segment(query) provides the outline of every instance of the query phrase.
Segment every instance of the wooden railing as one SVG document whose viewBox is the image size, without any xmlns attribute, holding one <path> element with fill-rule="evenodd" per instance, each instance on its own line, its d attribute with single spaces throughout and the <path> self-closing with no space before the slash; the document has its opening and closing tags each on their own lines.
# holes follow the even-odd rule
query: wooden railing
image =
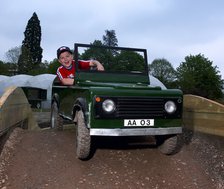
<svg viewBox="0 0 224 189">
<path fill-rule="evenodd" d="M 7 130 L 16 125 L 20 125 L 21 127 L 25 127 L 28 129 L 38 129 L 38 126 L 32 114 L 32 111 L 29 104 L 27 99 L 22 89 L 21 88 L 13 87 L 9 87 L 0 98 L 0 136 L 6 132 Z"/>
<path fill-rule="evenodd" d="M 218 103 L 214 101 L 201 97 L 193 95 L 184 95 L 184 101 L 183 118 L 184 126 L 189 129 L 209 134 L 221 136 L 224 136 L 224 105 Z"/>
</svg>

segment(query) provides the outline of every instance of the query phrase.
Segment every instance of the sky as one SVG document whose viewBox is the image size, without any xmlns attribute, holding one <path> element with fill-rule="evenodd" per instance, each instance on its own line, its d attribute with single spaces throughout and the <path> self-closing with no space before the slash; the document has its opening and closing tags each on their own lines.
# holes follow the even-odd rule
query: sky
<svg viewBox="0 0 224 189">
<path fill-rule="evenodd" d="M 56 58 L 56 51 L 60 46 L 65 45 L 73 48 L 75 43 L 91 43 L 95 40 L 101 40 L 106 30 L 115 30 L 118 41 L 118 46 L 147 49 L 149 63 L 158 58 L 164 58 L 170 62 L 175 69 L 184 61 L 186 56 L 202 54 L 204 57 L 213 62 L 212 66 L 215 66 L 224 80 L 224 0 L 122 0 L 67 0 L 63 1 L 53 0 L 11 0 L 1 2 L 0 11 L 0 60 L 5 61 L 7 60 L 5 55 L 8 50 L 21 45 L 24 38 L 24 31 L 29 20 L 35 11 L 39 19 L 42 33 L 41 46 L 43 49 L 43 57 L 42 61 L 46 60 L 49 62 Z"/>
</svg>

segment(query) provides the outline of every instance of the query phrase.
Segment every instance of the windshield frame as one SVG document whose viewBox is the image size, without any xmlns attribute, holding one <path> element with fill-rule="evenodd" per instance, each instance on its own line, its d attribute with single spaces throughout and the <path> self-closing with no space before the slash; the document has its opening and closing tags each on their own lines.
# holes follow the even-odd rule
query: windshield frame
<svg viewBox="0 0 224 189">
<path fill-rule="evenodd" d="M 80 49 L 83 48 L 95 48 L 112 50 L 117 51 L 129 51 L 134 52 L 141 53 L 140 56 L 142 56 L 144 63 L 144 67 L 141 71 L 137 70 L 129 71 L 113 71 L 106 69 L 105 71 L 101 72 L 100 72 L 96 70 L 81 70 L 78 68 L 78 64 L 75 64 L 76 70 L 76 72 L 90 72 L 107 73 L 124 74 L 142 75 L 148 75 L 148 64 L 147 55 L 147 51 L 146 49 L 138 48 L 120 47 L 115 47 L 107 46 L 101 45 L 103 46 L 98 46 L 90 44 L 75 43 L 74 46 L 74 59 L 76 63 L 80 60 Z"/>
</svg>

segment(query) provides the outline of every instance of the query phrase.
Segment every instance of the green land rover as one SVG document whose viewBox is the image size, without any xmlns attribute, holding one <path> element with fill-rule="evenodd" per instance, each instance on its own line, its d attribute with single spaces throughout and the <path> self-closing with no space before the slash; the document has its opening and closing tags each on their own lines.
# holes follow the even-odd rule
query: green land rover
<svg viewBox="0 0 224 189">
<path fill-rule="evenodd" d="M 152 86 L 150 83 L 146 49 L 116 47 L 98 46 L 83 44 L 74 44 L 74 58 L 77 63 L 81 59 L 86 60 L 91 59 L 95 59 L 101 62 L 105 69 L 104 71 L 98 71 L 94 69 L 86 70 L 80 70 L 76 64 L 76 69 L 74 85 L 70 86 L 62 86 L 56 78 L 53 83 L 52 92 L 51 127 L 58 130 L 63 130 L 63 120 L 69 120 L 76 124 L 76 153 L 78 158 L 83 160 L 89 158 L 91 149 L 91 142 L 94 136 L 112 136 L 116 137 L 125 136 L 152 136 L 155 140 L 157 146 L 161 152 L 168 155 L 176 153 L 180 148 L 181 144 L 180 140 L 182 132 L 182 117 L 183 95 L 181 90 L 175 89 L 163 89 L 159 86 Z"/>
</svg>

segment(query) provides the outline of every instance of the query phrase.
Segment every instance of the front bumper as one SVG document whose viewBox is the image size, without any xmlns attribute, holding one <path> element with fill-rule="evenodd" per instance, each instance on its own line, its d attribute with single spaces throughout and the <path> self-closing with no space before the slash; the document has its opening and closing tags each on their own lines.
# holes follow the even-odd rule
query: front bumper
<svg viewBox="0 0 224 189">
<path fill-rule="evenodd" d="M 93 136 L 143 136 L 158 135 L 162 135 L 177 134 L 181 134 L 182 132 L 182 127 L 172 127 L 170 128 L 133 128 L 117 129 L 119 128 L 113 129 L 90 129 L 90 135 Z"/>
</svg>

